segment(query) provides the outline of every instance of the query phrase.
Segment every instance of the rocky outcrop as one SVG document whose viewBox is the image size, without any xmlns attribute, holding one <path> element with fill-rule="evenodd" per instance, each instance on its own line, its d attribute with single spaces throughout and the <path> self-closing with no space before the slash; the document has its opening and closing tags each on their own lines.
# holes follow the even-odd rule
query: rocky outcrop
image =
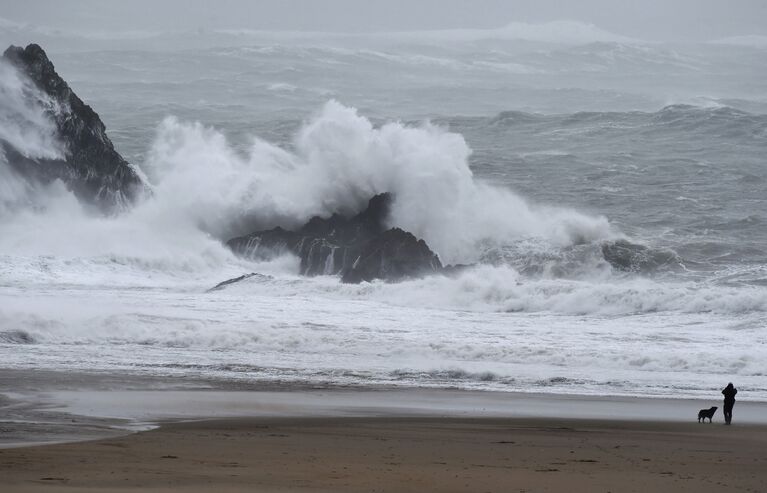
<svg viewBox="0 0 767 493">
<path fill-rule="evenodd" d="M 393 228 L 384 232 L 364 244 L 359 250 L 359 254 L 349 270 L 342 270 L 342 282 L 355 283 L 377 279 L 393 281 L 441 271 L 442 266 L 437 256 L 432 252 L 424 241 L 418 239 L 410 233 L 397 228 Z"/>
<path fill-rule="evenodd" d="M 300 273 L 307 276 L 322 275 L 341 275 L 343 282 L 356 283 L 378 279 L 395 281 L 431 273 L 441 272 L 443 268 L 438 256 L 431 251 L 424 241 L 398 228 L 387 228 L 386 224 L 391 198 L 390 194 L 381 194 L 372 198 L 363 212 L 352 217 L 335 214 L 328 218 L 314 217 L 297 231 L 290 231 L 280 228 L 257 232 L 230 240 L 226 243 L 236 254 L 253 259 L 267 258 L 286 251 L 297 255 L 301 260 Z"/>
<path fill-rule="evenodd" d="M 627 272 L 642 273 L 651 273 L 660 270 L 674 270 L 682 267 L 682 261 L 676 253 L 670 250 L 652 249 L 646 246 L 637 244 L 622 239 L 602 243 L 601 250 L 603 257 L 614 269 Z"/>
<path fill-rule="evenodd" d="M 233 284 L 239 283 L 246 280 L 250 279 L 254 279 L 262 281 L 273 280 L 272 276 L 265 275 L 257 273 L 249 273 L 233 278 L 224 281 L 219 283 L 205 292 L 209 293 L 221 290 Z"/>
<path fill-rule="evenodd" d="M 60 179 L 82 200 L 109 210 L 121 207 L 132 201 L 143 186 L 142 180 L 134 168 L 121 157 L 106 134 L 105 126 L 93 109 L 82 101 L 56 72 L 53 65 L 41 47 L 32 43 L 25 48 L 11 46 L 3 53 L 3 59 L 11 64 L 54 103 L 45 112 L 55 125 L 58 139 L 65 147 L 63 159 L 45 159 L 28 157 L 5 140 L 0 139 L 0 148 L 8 162 L 17 173 L 28 179 L 44 183 Z"/>
</svg>

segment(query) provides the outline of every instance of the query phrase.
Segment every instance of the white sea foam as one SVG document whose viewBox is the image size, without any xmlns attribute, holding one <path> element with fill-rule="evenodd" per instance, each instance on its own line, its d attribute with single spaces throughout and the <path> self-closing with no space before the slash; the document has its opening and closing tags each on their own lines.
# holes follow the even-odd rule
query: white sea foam
<svg viewBox="0 0 767 493">
<path fill-rule="evenodd" d="M 666 284 L 646 279 L 616 276 L 601 256 L 582 255 L 575 260 L 580 268 L 556 269 L 556 250 L 616 237 L 606 218 L 585 215 L 571 209 L 532 205 L 513 192 L 476 180 L 468 164 L 470 150 L 462 136 L 428 123 L 414 126 L 393 122 L 377 127 L 353 109 L 331 101 L 301 128 L 290 151 L 256 138 L 246 153 L 237 153 L 221 132 L 198 123 L 187 123 L 168 117 L 160 125 L 143 168 L 152 184 L 152 194 L 130 211 L 115 217 L 90 216 L 61 185 L 41 195 L 35 207 L 8 214 L 0 226 L 0 246 L 6 257 L 7 278 L 23 284 L 24 279 L 76 283 L 81 271 L 84 283 L 133 284 L 148 272 L 162 284 L 184 279 L 187 284 L 226 279 L 249 269 L 291 276 L 297 269 L 294 259 L 256 266 L 234 258 L 221 242 L 235 233 L 276 226 L 295 227 L 314 215 L 359 212 L 376 193 L 391 192 L 395 197 L 390 222 L 423 238 L 448 263 L 478 262 L 482 253 L 497 246 L 514 245 L 511 256 L 541 258 L 537 277 L 526 277 L 507 265 L 479 265 L 453 278 L 435 277 L 391 285 L 382 283 L 360 286 L 343 286 L 335 279 L 307 281 L 299 285 L 278 280 L 261 289 L 287 296 L 324 292 L 337 298 L 369 299 L 401 306 L 422 306 L 498 312 L 544 312 L 577 315 L 625 315 L 665 311 L 735 313 L 766 311 L 767 301 L 764 290 Z M 43 264 L 34 259 L 41 254 L 48 259 Z"/>
<path fill-rule="evenodd" d="M 343 284 L 333 277 L 310 278 L 296 284 L 293 278 L 254 278 L 225 288 L 235 295 L 273 296 L 282 297 L 309 296 L 313 293 L 335 300 L 368 300 L 400 307 L 452 310 L 456 309 L 488 313 L 519 313 L 576 316 L 616 317 L 658 313 L 677 313 L 763 316 L 767 309 L 767 291 L 758 287 L 729 287 L 690 282 L 659 282 L 648 278 L 612 274 L 609 269 L 592 272 L 588 278 L 564 279 L 553 277 L 536 278 L 523 276 L 509 266 L 478 265 L 451 277 L 433 276 L 396 283 L 375 282 L 358 285 Z"/>
<path fill-rule="evenodd" d="M 767 398 L 763 382 L 767 354 L 763 345 L 749 343 L 758 335 L 759 314 L 648 312 L 620 316 L 592 314 L 588 317 L 571 316 L 572 311 L 515 314 L 431 308 L 418 303 L 441 290 L 454 302 L 445 284 L 340 286 L 335 279 L 276 277 L 211 293 L 173 288 L 119 289 L 81 286 L 42 288 L 31 295 L 23 289 L 4 289 L 0 295 L 0 351 L 6 351 L 4 365 L 20 368 L 68 368 L 190 374 L 228 378 L 301 380 L 357 384 L 444 385 L 517 390 L 601 393 L 700 395 L 714 382 L 736 376 L 752 398 Z M 454 286 L 477 301 L 503 281 L 483 282 L 458 279 Z M 481 303 L 494 303 L 489 295 Z M 405 301 L 406 293 L 416 297 Z"/>
<path fill-rule="evenodd" d="M 0 143 L 4 143 L 26 158 L 35 159 L 53 159 L 62 157 L 66 151 L 66 147 L 57 137 L 55 125 L 51 119 L 51 114 L 64 110 L 38 89 L 30 80 L 4 59 L 0 57 Z M 0 218 L 11 211 L 34 203 L 37 187 L 19 177 L 9 165 L 2 146 L 0 146 Z M 40 196 L 42 202 L 48 201 L 50 197 Z"/>
<path fill-rule="evenodd" d="M 573 210 L 532 205 L 511 191 L 479 182 L 473 176 L 468 160 L 471 151 L 462 136 L 428 123 L 412 126 L 394 122 L 378 127 L 352 109 L 331 100 L 297 133 L 292 152 L 256 138 L 245 156 L 235 151 L 221 132 L 198 123 L 185 123 L 171 117 L 162 122 L 143 168 L 152 184 L 152 195 L 123 216 L 108 218 L 87 216 L 75 199 L 65 193 L 46 194 L 44 212 L 38 206 L 8 218 L 3 224 L 3 251 L 73 256 L 110 255 L 176 259 L 199 255 L 226 258 L 228 254 L 217 242 L 235 234 L 278 225 L 296 227 L 314 215 L 351 214 L 362 210 L 371 196 L 390 191 L 395 197 L 390 219 L 391 225 L 403 228 L 422 238 L 448 263 L 477 261 L 481 243 L 503 244 L 532 237 L 560 246 L 605 239 L 614 235 L 605 217 L 586 216 Z"/>
<path fill-rule="evenodd" d="M 190 216 L 205 231 L 221 237 L 252 229 L 276 226 L 295 227 L 314 215 L 328 215 L 334 212 L 353 214 L 363 209 L 368 199 L 378 193 L 391 192 L 395 198 L 389 223 L 422 237 L 447 263 L 476 261 L 480 242 L 506 243 L 528 237 L 538 237 L 560 246 L 608 238 L 614 235 L 605 217 L 592 217 L 567 209 L 534 206 L 510 191 L 478 182 L 470 170 L 468 159 L 471 151 L 462 136 L 427 123 L 414 127 L 395 122 L 376 127 L 353 109 L 331 101 L 299 131 L 291 152 L 256 138 L 247 155 L 236 154 L 222 133 L 199 124 L 187 124 L 171 118 L 162 123 L 145 168 L 155 186 L 155 198 L 141 207 L 153 209 L 152 216 L 168 213 Z"/>
<path fill-rule="evenodd" d="M 65 145 L 57 139 L 55 124 L 51 120 L 48 112 L 60 111 L 55 102 L 42 92 L 30 81 L 5 60 L 0 57 L 0 140 L 5 141 L 23 155 L 30 158 L 48 158 L 52 159 L 61 157 L 65 151 Z"/>
<path fill-rule="evenodd" d="M 617 153 L 575 133 L 585 125 L 576 115 L 552 131 L 556 116 L 536 129 L 492 127 L 491 143 L 478 138 L 477 178 L 469 166 L 471 150 L 463 136 L 436 124 L 373 123 L 351 108 L 331 101 L 306 121 L 286 146 L 256 138 L 228 141 L 225 131 L 171 117 L 160 123 L 142 165 L 154 190 L 133 209 L 115 217 L 92 216 L 60 183 L 45 191 L 18 192 L 0 177 L 0 198 L 26 195 L 28 201 L 0 215 L 0 354 L 4 367 L 198 373 L 225 378 L 276 379 L 416 385 L 463 385 L 497 389 L 701 395 L 733 375 L 755 396 L 766 399 L 763 332 L 767 302 L 764 285 L 745 285 L 722 274 L 697 273 L 651 277 L 615 272 L 601 255 L 600 242 L 621 234 L 602 216 L 534 202 L 489 182 L 496 177 L 567 203 L 581 203 L 605 211 L 652 243 L 667 238 L 645 223 L 666 217 L 662 201 L 652 206 L 636 198 L 662 189 L 647 182 L 679 183 L 673 197 L 701 197 L 700 203 L 719 204 L 712 189 L 686 189 L 686 182 L 704 183 L 715 178 L 685 180 L 652 166 L 657 162 L 668 164 L 669 147 L 636 151 L 645 134 L 616 133 Z M 334 277 L 300 278 L 297 259 L 289 256 L 258 264 L 236 258 L 220 243 L 232 235 L 277 225 L 298 226 L 312 215 L 360 211 L 373 194 L 388 191 L 396 194 L 390 222 L 423 237 L 445 262 L 485 262 L 449 277 L 436 276 L 393 284 L 378 282 L 347 286 Z M 207 294 L 216 283 L 251 271 L 264 274 Z M 265 91 L 276 79 L 303 89 L 305 82 L 271 75 L 254 86 Z M 477 137 L 478 119 L 456 119 L 469 136 Z M 287 48 L 273 56 L 305 69 Z M 760 133 L 758 120 L 744 132 L 749 137 Z M 54 149 L 55 142 L 38 139 L 39 149 Z M 671 135 L 675 153 L 688 144 Z M 726 251 L 748 243 L 734 236 Z M 688 137 L 698 157 L 700 135 Z M 29 118 L 32 130 L 40 131 L 46 124 Z M 713 155 L 705 171 L 720 166 Z M 750 263 L 748 280 L 760 277 Z M 585 193 L 583 200 L 573 200 L 572 191 Z M 24 144 L 34 153 L 35 136 Z M 431 95 L 431 104 L 450 92 Z M 758 184 L 757 170 L 746 178 Z M 670 206 L 693 206 L 686 200 Z M 749 221 L 749 236 L 758 232 Z M 265 124 L 254 115 L 254 127 Z M 567 138 L 557 132 L 573 129 Z M 690 171 L 669 165 L 674 172 Z"/>
</svg>

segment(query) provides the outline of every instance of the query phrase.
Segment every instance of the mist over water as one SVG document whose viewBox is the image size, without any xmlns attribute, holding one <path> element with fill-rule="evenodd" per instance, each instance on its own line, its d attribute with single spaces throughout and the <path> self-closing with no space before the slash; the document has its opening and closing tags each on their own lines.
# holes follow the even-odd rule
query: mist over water
<svg viewBox="0 0 767 493">
<path fill-rule="evenodd" d="M 152 190 L 132 208 L 112 216 L 99 215 L 81 205 L 60 182 L 40 190 L 21 181 L 0 157 L 0 352 L 7 367 L 88 369 L 202 375 L 231 379 L 470 387 L 474 388 L 666 396 L 703 395 L 733 379 L 757 398 L 766 399 L 767 231 L 764 154 L 767 149 L 767 97 L 759 81 L 767 72 L 763 48 L 731 42 L 706 45 L 647 44 L 575 22 L 539 28 L 516 24 L 491 32 L 471 30 L 402 34 L 396 43 L 382 36 L 345 39 L 324 35 L 280 38 L 262 33 L 206 32 L 218 46 L 177 49 L 184 36 L 165 34 L 171 42 L 161 51 L 133 41 L 120 49 L 50 52 L 56 67 L 77 93 L 100 114 L 117 149 L 145 174 Z M 276 226 L 296 228 L 313 216 L 360 212 L 373 195 L 384 192 L 395 195 L 389 222 L 425 240 L 445 264 L 476 264 L 454 277 L 437 276 L 391 284 L 378 282 L 344 286 L 335 276 L 299 277 L 297 260 L 289 255 L 258 263 L 237 258 L 222 244 L 233 236 Z M 39 94 L 32 105 L 18 105 L 20 93 L 34 91 L 10 68 L 0 63 L 0 136 L 31 157 L 53 157 L 67 151 L 55 138 L 45 112 L 56 110 Z M 601 246 L 617 239 L 641 246 L 629 269 L 621 270 L 606 261 Z M 206 293 L 216 283 L 251 271 L 261 274 L 224 290 Z"/>
</svg>

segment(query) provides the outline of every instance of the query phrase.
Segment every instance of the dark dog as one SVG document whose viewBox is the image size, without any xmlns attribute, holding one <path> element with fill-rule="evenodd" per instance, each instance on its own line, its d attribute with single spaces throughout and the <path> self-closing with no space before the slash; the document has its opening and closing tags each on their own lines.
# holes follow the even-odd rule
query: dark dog
<svg viewBox="0 0 767 493">
<path fill-rule="evenodd" d="M 709 409 L 703 409 L 699 411 L 698 416 L 698 422 L 701 422 L 701 419 L 704 423 L 706 418 L 708 418 L 710 423 L 711 421 L 712 423 L 712 418 L 718 408 L 718 407 L 714 406 Z"/>
</svg>

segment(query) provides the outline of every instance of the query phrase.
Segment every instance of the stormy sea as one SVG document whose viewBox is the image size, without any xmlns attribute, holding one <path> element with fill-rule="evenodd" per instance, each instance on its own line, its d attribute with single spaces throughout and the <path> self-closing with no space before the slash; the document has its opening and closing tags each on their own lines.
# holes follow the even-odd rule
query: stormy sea
<svg viewBox="0 0 767 493">
<path fill-rule="evenodd" d="M 222 381 L 364 387 L 389 386 L 626 396 L 689 397 L 712 395 L 731 379 L 754 400 L 767 400 L 767 40 L 758 37 L 731 38 L 702 43 L 646 43 L 573 22 L 509 26 L 495 30 L 459 30 L 359 35 L 212 31 L 80 35 L 32 30 L 5 20 L 0 25 L 2 48 L 38 43 L 71 90 L 98 114 L 115 149 L 129 165 L 129 175 L 110 176 L 90 194 L 56 166 L 75 151 L 60 132 L 73 111 L 6 57 L 0 60 L 0 364 L 3 369 L 103 372 L 146 376 L 190 376 Z M 387 197 L 381 228 L 398 232 L 429 258 L 428 270 L 385 278 L 381 269 L 345 277 L 360 264 L 325 238 L 310 253 L 306 242 L 281 240 L 262 248 L 263 230 L 288 235 L 329 219 L 362 217 L 373 197 Z M 130 197 L 120 183 L 127 176 L 141 185 Z M 79 178 L 94 179 L 93 172 L 79 170 Z"/>
</svg>

